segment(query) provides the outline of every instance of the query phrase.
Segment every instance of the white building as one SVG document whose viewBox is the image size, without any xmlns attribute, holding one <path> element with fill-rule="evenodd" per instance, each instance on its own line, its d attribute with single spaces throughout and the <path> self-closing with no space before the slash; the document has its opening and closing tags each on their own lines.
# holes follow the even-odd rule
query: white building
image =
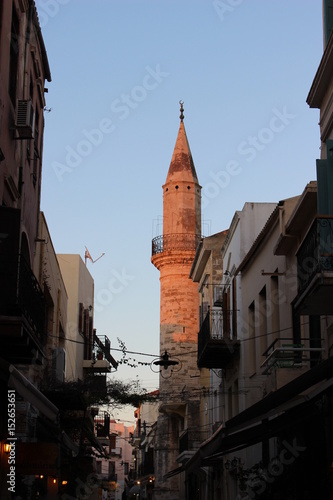
<svg viewBox="0 0 333 500">
<path fill-rule="evenodd" d="M 134 459 L 132 453 L 132 439 L 134 430 L 134 426 L 127 426 L 123 423 L 108 419 L 106 414 L 103 419 L 96 419 L 96 424 L 104 426 L 109 424 L 109 432 L 107 432 L 105 437 L 99 437 L 99 440 L 111 458 L 102 458 L 96 460 L 96 471 L 100 481 L 100 498 L 103 500 L 122 500 L 122 496 L 124 491 L 128 490 L 128 479 L 130 471 L 134 469 Z"/>
<path fill-rule="evenodd" d="M 79 255 L 73 254 L 58 254 L 57 256 L 68 295 L 67 333 L 66 340 L 66 381 L 70 381 L 83 380 L 83 359 L 86 359 L 85 349 L 91 351 L 93 343 L 93 319 L 94 297 L 94 282 L 92 276 Z"/>
</svg>

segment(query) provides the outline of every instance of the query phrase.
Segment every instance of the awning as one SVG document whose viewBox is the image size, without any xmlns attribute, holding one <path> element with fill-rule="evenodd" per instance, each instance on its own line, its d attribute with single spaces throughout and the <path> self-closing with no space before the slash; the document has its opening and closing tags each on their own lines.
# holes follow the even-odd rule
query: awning
<svg viewBox="0 0 333 500">
<path fill-rule="evenodd" d="M 109 456 L 102 445 L 97 438 L 94 433 L 93 430 L 90 429 L 87 424 L 84 424 L 83 429 L 84 435 L 88 441 L 89 441 L 93 448 L 95 448 L 98 453 L 103 457 L 105 458 L 109 458 Z"/>
<path fill-rule="evenodd" d="M 226 422 L 225 426 L 227 429 L 257 418 L 261 415 L 266 413 L 279 407 L 310 388 L 326 379 L 333 377 L 333 356 L 320 364 L 304 373 L 274 392 L 270 394 L 258 402 Z"/>
<path fill-rule="evenodd" d="M 304 403 L 270 420 L 264 420 L 256 425 L 236 432 L 231 434 L 227 434 L 222 438 L 222 442 L 216 453 L 208 455 L 202 456 L 201 462 L 201 466 L 208 465 L 213 465 L 220 462 L 224 455 L 241 450 L 265 440 L 282 434 L 290 429 L 291 425 L 301 425 L 305 418 L 309 419 L 312 414 L 317 414 L 317 408 L 313 405 L 305 410 L 306 403 Z"/>
<path fill-rule="evenodd" d="M 17 442 L 16 457 L 16 470 L 19 474 L 30 475 L 42 474 L 47 475 L 52 475 L 56 476 L 58 473 L 59 461 L 59 449 L 57 443 L 43 442 Z"/>
<path fill-rule="evenodd" d="M 73 454 L 75 456 L 77 456 L 80 450 L 78 445 L 73 442 L 67 434 L 63 431 L 61 433 L 61 440 L 65 447 L 70 450 Z"/>
<path fill-rule="evenodd" d="M 130 496 L 132 494 L 139 494 L 140 492 L 140 486 L 136 484 L 137 485 L 132 486 L 129 491 Z"/>
<path fill-rule="evenodd" d="M 166 474 L 164 475 L 163 479 L 165 480 L 183 472 L 186 470 L 184 466 L 180 466 L 170 471 Z"/>
<path fill-rule="evenodd" d="M 333 358 L 330 358 L 319 365 L 306 372 L 226 422 L 225 426 L 220 426 L 213 436 L 203 443 L 193 457 L 184 465 L 168 472 L 165 477 L 171 477 L 185 471 L 190 472 L 196 468 L 215 464 L 221 461 L 224 455 L 243 449 L 269 438 L 281 434 L 293 425 L 301 424 L 308 416 L 317 411 L 313 402 L 325 392 L 333 387 Z"/>
<path fill-rule="evenodd" d="M 48 399 L 18 370 L 12 365 L 1 359 L 0 366 L 9 375 L 8 382 L 8 387 L 15 390 L 24 399 L 29 402 L 45 416 L 53 422 L 56 423 L 58 419 L 59 409 Z"/>
</svg>

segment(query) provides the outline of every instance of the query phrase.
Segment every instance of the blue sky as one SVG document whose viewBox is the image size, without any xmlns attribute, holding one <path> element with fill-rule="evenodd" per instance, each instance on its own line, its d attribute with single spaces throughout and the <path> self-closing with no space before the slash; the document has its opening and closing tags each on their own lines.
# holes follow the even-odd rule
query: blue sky
<svg viewBox="0 0 333 500">
<path fill-rule="evenodd" d="M 83 259 L 86 245 L 94 259 L 105 253 L 99 261 L 88 266 L 95 282 L 95 326 L 99 335 L 108 335 L 113 347 L 119 348 L 117 336 L 133 351 L 155 354 L 159 353 L 159 274 L 150 262 L 152 237 L 161 234 L 162 192 L 179 127 L 179 99 L 184 101 L 185 126 L 203 195 L 203 234 L 208 235 L 228 228 L 235 211 L 242 209 L 245 202 L 275 202 L 301 193 L 307 182 L 315 179 L 315 160 L 320 157 L 319 112 L 308 108 L 306 98 L 321 58 L 323 47 L 321 2 L 317 0 L 296 1 L 284 0 L 94 0 L 36 0 L 52 76 L 48 89 L 43 161 L 42 204 L 57 253 L 79 253 Z M 148 391 L 157 388 L 157 378 L 148 367 L 133 369 L 120 366 L 117 377 L 125 379 L 138 377 Z M 153 358 L 135 356 L 136 360 L 149 361 Z"/>
</svg>

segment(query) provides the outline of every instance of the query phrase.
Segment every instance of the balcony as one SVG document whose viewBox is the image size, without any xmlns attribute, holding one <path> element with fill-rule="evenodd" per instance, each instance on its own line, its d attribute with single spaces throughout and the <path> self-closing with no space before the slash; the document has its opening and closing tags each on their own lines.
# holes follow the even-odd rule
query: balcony
<svg viewBox="0 0 333 500">
<path fill-rule="evenodd" d="M 275 339 L 263 354 L 265 358 L 261 366 L 263 370 L 263 374 L 270 374 L 273 368 L 299 368 L 312 366 L 320 362 L 322 353 L 325 349 L 319 346 L 322 344 L 320 338 L 316 341 L 311 339 L 301 338 L 298 342 L 294 342 L 293 339 L 287 338 L 278 338 L 280 339 Z"/>
<path fill-rule="evenodd" d="M 82 363 L 83 369 L 84 369 L 90 372 L 99 373 L 111 373 L 111 364 L 105 359 L 95 359 L 91 360 L 83 360 Z"/>
<path fill-rule="evenodd" d="M 92 354 L 92 359 L 83 359 L 83 368 L 88 374 L 99 373 L 111 373 L 112 368 L 117 369 L 118 364 L 112 356 L 110 352 L 111 348 L 111 343 L 107 336 L 97 336 L 94 329 L 93 336 L 94 348 Z"/>
<path fill-rule="evenodd" d="M 22 255 L 16 255 L 2 254 L 0 261 L 0 280 L 1 284 L 0 295 L 0 345 L 7 360 L 13 363 L 29 363 L 34 359 L 40 359 L 46 343 L 46 302 L 42 291 L 34 274 Z"/>
<path fill-rule="evenodd" d="M 122 455 L 122 448 L 120 447 L 116 447 L 114 448 L 110 448 L 110 456 L 113 457 L 120 457 L 121 459 Z"/>
<path fill-rule="evenodd" d="M 228 335 L 223 333 L 223 313 L 221 307 L 213 307 L 211 311 L 208 311 L 198 334 L 198 359 L 197 363 L 199 368 L 220 369 L 224 369 L 230 361 L 238 355 L 240 343 L 237 339 L 233 339 Z"/>
<path fill-rule="evenodd" d="M 186 463 L 194 454 L 198 450 L 200 446 L 200 432 L 191 429 L 187 429 L 183 431 L 179 437 L 179 454 L 177 458 L 177 463 Z"/>
<path fill-rule="evenodd" d="M 185 234 L 179 233 L 181 234 L 170 234 L 162 235 L 155 237 L 152 241 L 152 256 L 163 252 L 174 251 L 191 251 L 195 252 L 198 245 L 202 238 L 202 235 Z"/>
<path fill-rule="evenodd" d="M 312 315 L 329 315 L 333 314 L 333 216 L 327 216 L 325 217 L 317 217 L 312 224 L 297 253 L 297 262 L 298 294 L 296 300 L 295 307 L 301 314 Z"/>
<path fill-rule="evenodd" d="M 152 450 L 150 454 L 146 456 L 144 462 L 138 465 L 138 477 L 143 477 L 152 474 L 154 474 L 154 465 L 153 454 L 152 449 L 149 450 Z"/>
</svg>

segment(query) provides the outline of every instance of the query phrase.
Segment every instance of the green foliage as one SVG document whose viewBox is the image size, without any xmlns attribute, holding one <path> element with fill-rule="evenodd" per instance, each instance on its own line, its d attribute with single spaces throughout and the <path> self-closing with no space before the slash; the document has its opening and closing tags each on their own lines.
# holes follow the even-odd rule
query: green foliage
<svg viewBox="0 0 333 500">
<path fill-rule="evenodd" d="M 122 357 L 120 361 L 118 361 L 118 365 L 126 364 L 128 366 L 133 368 L 137 368 L 139 365 L 142 366 L 150 366 L 151 362 L 143 362 L 139 361 L 134 358 L 130 357 L 128 357 L 128 351 L 127 349 L 124 341 L 117 337 L 117 339 L 120 349 L 122 353 Z"/>
<path fill-rule="evenodd" d="M 130 405 L 134 407 L 138 407 L 142 403 L 150 401 L 155 401 L 156 397 L 149 395 L 145 389 L 141 388 L 137 381 L 124 382 L 117 380 L 111 380 L 107 385 L 107 395 L 110 405 Z"/>
</svg>

